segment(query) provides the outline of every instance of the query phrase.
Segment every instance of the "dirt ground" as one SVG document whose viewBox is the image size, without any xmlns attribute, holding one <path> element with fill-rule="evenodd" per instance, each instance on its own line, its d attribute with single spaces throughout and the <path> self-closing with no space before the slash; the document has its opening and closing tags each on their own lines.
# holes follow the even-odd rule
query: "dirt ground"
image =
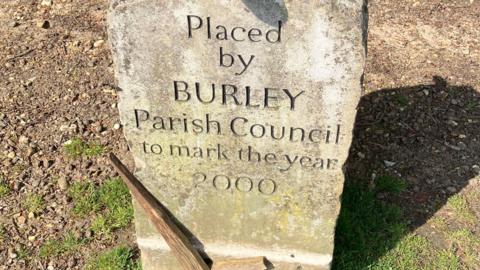
<svg viewBox="0 0 480 270">
<path fill-rule="evenodd" d="M 95 234 L 89 229 L 92 222 L 90 215 L 82 218 L 73 214 L 74 204 L 68 187 L 86 180 L 99 184 L 116 175 L 105 154 L 113 151 L 131 167 L 131 160 L 118 118 L 116 90 L 106 28 L 107 0 L 53 0 L 52 5 L 41 5 L 42 0 L 3 0 L 0 4 L 0 151 L 0 260 L 0 269 L 82 269 L 88 259 L 101 251 L 123 244 L 134 247 L 133 225 L 118 229 L 108 236 Z M 370 15 L 368 45 L 368 59 L 365 84 L 366 92 L 360 103 L 351 155 L 347 164 L 348 181 L 358 181 L 368 185 L 375 185 L 375 176 L 386 175 L 402 179 L 408 184 L 406 190 L 394 195 L 383 192 L 376 194 L 379 200 L 400 205 L 405 211 L 411 232 L 424 236 L 439 249 L 455 247 L 462 269 L 480 269 L 480 245 L 468 253 L 447 236 L 449 231 L 461 227 L 480 238 L 480 179 L 480 32 L 480 0 L 371 0 L 369 4 Z M 66 232 L 89 240 L 67 256 L 39 256 L 40 249 L 50 239 L 62 239 Z M 102 154 L 72 157 L 65 149 L 65 143 L 76 138 L 100 145 Z M 455 218 L 455 206 L 447 202 L 456 195 L 461 195 L 472 219 Z"/>
</svg>

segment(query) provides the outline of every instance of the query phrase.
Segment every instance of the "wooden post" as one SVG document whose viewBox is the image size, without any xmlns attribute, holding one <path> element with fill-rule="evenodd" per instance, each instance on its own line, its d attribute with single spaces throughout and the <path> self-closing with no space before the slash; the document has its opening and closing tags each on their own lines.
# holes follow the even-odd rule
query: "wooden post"
<svg viewBox="0 0 480 270">
<path fill-rule="evenodd" d="M 160 233 L 163 237 L 174 255 L 185 270 L 208 270 L 210 269 L 198 252 L 191 244 L 189 240 L 181 231 L 164 210 L 164 206 L 148 191 L 124 165 L 113 153 L 110 153 L 110 159 L 118 173 L 122 176 L 122 178 L 130 190 L 132 194 L 138 202 L 147 213 Z"/>
<path fill-rule="evenodd" d="M 146 212 L 152 222 L 168 244 L 174 255 L 185 270 L 210 270 L 207 265 L 194 246 L 190 242 L 188 238 L 173 221 L 169 216 L 165 208 L 142 184 L 126 167 L 113 153 L 110 153 L 110 159 L 114 167 L 128 187 L 134 197 Z M 266 257 L 249 258 L 215 261 L 211 269 L 212 270 L 266 270 Z"/>
</svg>

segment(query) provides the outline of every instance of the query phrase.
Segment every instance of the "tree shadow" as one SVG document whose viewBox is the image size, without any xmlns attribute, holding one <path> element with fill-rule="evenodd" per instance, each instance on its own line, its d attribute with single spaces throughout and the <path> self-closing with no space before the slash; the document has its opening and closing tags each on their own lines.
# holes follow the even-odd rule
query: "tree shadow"
<svg viewBox="0 0 480 270">
<path fill-rule="evenodd" d="M 288 11 L 284 2 L 285 1 L 271 0 L 265 0 L 261 1 L 255 0 L 241 0 L 246 6 L 257 18 L 266 23 L 272 26 L 278 26 L 278 22 L 281 21 L 284 23 L 288 20 Z"/>
<path fill-rule="evenodd" d="M 480 94 L 471 87 L 448 85 L 446 81 L 439 77 L 434 77 L 434 84 L 392 89 L 384 89 L 364 96 L 360 102 L 354 132 L 354 138 L 346 166 L 346 182 L 342 199 L 342 207 L 336 230 L 333 269 L 364 269 L 376 264 L 380 257 L 390 250 L 409 233 L 425 223 L 430 218 L 447 202 L 448 198 L 460 191 L 474 175 L 472 167 L 480 161 Z"/>
</svg>

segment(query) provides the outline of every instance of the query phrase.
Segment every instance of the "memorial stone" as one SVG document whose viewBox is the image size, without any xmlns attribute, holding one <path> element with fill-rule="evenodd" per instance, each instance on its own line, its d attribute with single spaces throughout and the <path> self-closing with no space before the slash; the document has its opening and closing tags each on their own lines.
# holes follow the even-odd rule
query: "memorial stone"
<svg viewBox="0 0 480 270">
<path fill-rule="evenodd" d="M 311 269 L 329 269 L 332 260 L 335 225 L 339 212 L 344 180 L 343 168 L 349 152 L 357 105 L 361 96 L 366 48 L 367 13 L 365 0 L 322 0 L 318 1 L 264 0 L 169 1 L 149 0 L 112 0 L 109 16 L 109 37 L 112 47 L 119 90 L 119 109 L 125 135 L 135 162 L 135 174 L 189 232 L 194 245 L 213 260 L 265 256 L 277 270 Z M 140 208 L 135 206 L 137 240 L 142 254 L 143 269 L 179 270 L 179 266 L 165 242 Z"/>
</svg>

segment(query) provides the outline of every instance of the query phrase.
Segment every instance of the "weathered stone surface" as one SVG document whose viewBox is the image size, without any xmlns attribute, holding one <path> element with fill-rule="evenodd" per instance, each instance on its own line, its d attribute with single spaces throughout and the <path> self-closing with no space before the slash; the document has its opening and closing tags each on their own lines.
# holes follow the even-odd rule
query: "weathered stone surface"
<svg viewBox="0 0 480 270">
<path fill-rule="evenodd" d="M 120 101 L 118 105 L 125 134 L 135 158 L 137 176 L 196 238 L 194 242 L 212 258 L 266 256 L 277 269 L 328 269 L 332 259 L 334 231 L 344 179 L 342 167 L 348 155 L 356 109 L 360 96 L 365 54 L 366 11 L 364 0 L 284 1 L 223 0 L 215 1 L 193 1 L 117 0 L 112 2 L 109 18 L 109 32 L 114 54 Z M 136 206 L 136 230 L 145 269 L 180 269 L 164 242 L 141 210 Z"/>
</svg>

